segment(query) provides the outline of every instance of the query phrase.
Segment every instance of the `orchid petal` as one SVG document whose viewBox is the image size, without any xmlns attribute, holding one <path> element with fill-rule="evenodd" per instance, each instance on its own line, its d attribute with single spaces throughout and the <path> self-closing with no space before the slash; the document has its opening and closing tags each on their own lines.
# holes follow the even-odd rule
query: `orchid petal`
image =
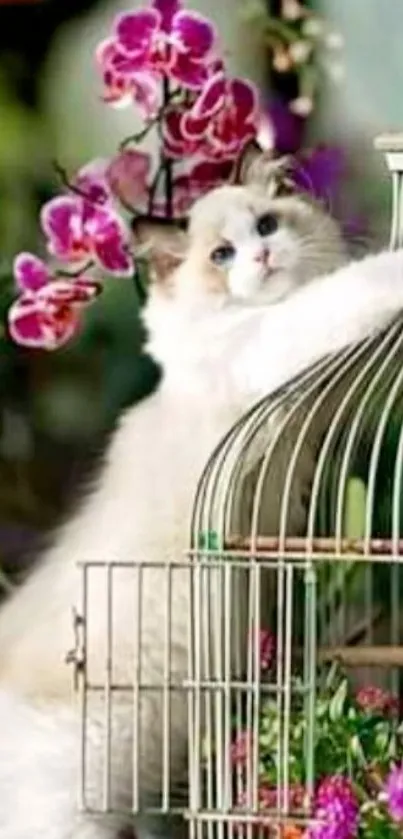
<svg viewBox="0 0 403 839">
<path fill-rule="evenodd" d="M 46 342 L 46 337 L 41 315 L 41 310 L 36 301 L 32 299 L 21 297 L 12 304 L 8 312 L 8 327 L 11 338 L 17 343 L 32 348 L 42 348 Z"/>
<path fill-rule="evenodd" d="M 41 211 L 40 218 L 42 228 L 49 241 L 48 246 L 49 250 L 55 255 L 62 259 L 70 259 L 71 255 L 73 235 L 79 238 L 82 234 L 80 199 L 70 196 L 61 196 L 50 200 L 44 205 Z"/>
<path fill-rule="evenodd" d="M 160 79 L 154 72 L 143 71 L 136 73 L 132 80 L 133 88 L 133 96 L 137 106 L 139 107 L 145 119 L 151 119 L 155 117 L 159 110 L 162 104 L 162 89 Z"/>
<path fill-rule="evenodd" d="M 39 301 L 21 297 L 14 302 L 8 311 L 8 327 L 11 338 L 18 344 L 31 348 L 53 350 L 67 343 L 77 330 L 79 322 L 78 313 L 67 307 L 53 307 Z"/>
<path fill-rule="evenodd" d="M 206 82 L 208 77 L 208 71 L 204 64 L 198 60 L 194 60 L 190 55 L 173 50 L 171 62 L 167 71 L 170 77 L 174 79 L 184 87 L 191 90 L 200 90 Z"/>
<path fill-rule="evenodd" d="M 116 50 L 110 60 L 110 69 L 117 74 L 121 74 L 124 76 L 131 76 L 135 73 L 138 72 L 144 68 L 145 60 L 143 54 L 128 55 L 118 50 Z"/>
<path fill-rule="evenodd" d="M 204 58 L 211 49 L 216 39 L 216 32 L 212 23 L 206 18 L 200 14 L 194 12 L 180 11 L 173 17 L 171 34 L 180 43 L 182 50 L 186 51 L 194 58 Z"/>
<path fill-rule="evenodd" d="M 220 111 L 224 107 L 227 85 L 226 78 L 222 72 L 218 72 L 207 81 L 200 95 L 194 104 L 190 112 L 192 119 L 206 118 L 211 117 Z"/>
<path fill-rule="evenodd" d="M 34 293 L 47 284 L 51 276 L 49 269 L 43 261 L 34 255 L 28 252 L 21 252 L 14 261 L 14 267 L 13 271 L 17 287 L 22 292 Z"/>
<path fill-rule="evenodd" d="M 156 8 L 138 10 L 137 12 L 125 13 L 119 16 L 116 23 L 115 30 L 119 46 L 123 51 L 130 55 L 143 54 L 149 50 L 154 33 L 160 28 L 161 22 L 161 16 Z"/>
<path fill-rule="evenodd" d="M 202 117 L 198 118 L 193 118 L 192 113 L 184 113 L 183 117 L 182 117 L 180 126 L 183 138 L 193 143 L 196 140 L 201 140 L 205 137 L 206 130 L 209 124 L 209 118 Z"/>
<path fill-rule="evenodd" d="M 115 240 L 111 239 L 107 242 L 103 241 L 99 241 L 95 243 L 94 250 L 95 255 L 101 267 L 110 274 L 121 277 L 132 277 L 134 272 L 134 265 L 132 257 L 117 236 Z"/>
<path fill-rule="evenodd" d="M 173 17 L 180 9 L 182 4 L 177 0 L 153 0 L 152 7 L 158 11 L 161 17 L 161 27 L 165 32 L 169 32 L 171 29 Z"/>
<path fill-rule="evenodd" d="M 115 196 L 131 206 L 135 206 L 137 201 L 147 193 L 148 185 L 147 183 L 151 166 L 150 156 L 146 153 L 135 150 L 127 150 L 122 152 L 110 161 L 106 174 L 107 180 L 110 188 Z"/>
<path fill-rule="evenodd" d="M 41 301 L 54 304 L 55 306 L 76 305 L 84 306 L 92 302 L 102 292 L 102 287 L 100 283 L 94 280 L 81 277 L 82 278 L 62 279 L 57 279 L 48 284 L 40 293 L 39 298 Z"/>
<path fill-rule="evenodd" d="M 108 164 L 108 160 L 104 159 L 95 159 L 80 169 L 77 174 L 75 180 L 75 185 L 78 190 L 86 196 L 87 200 L 96 204 L 104 204 L 111 200 L 111 191 L 105 175 Z"/>
<path fill-rule="evenodd" d="M 104 102 L 117 110 L 121 110 L 133 104 L 133 96 L 131 91 L 127 91 L 123 93 L 116 90 L 108 90 L 103 97 Z"/>
<path fill-rule="evenodd" d="M 172 108 L 166 111 L 162 124 L 162 136 L 167 149 L 171 149 L 174 153 L 176 149 L 178 156 L 182 156 L 184 152 L 184 139 L 181 127 L 182 118 L 185 111 L 183 108 Z"/>
<path fill-rule="evenodd" d="M 221 182 L 226 182 L 230 178 L 234 165 L 232 160 L 224 160 L 221 162 L 216 161 L 214 162 L 204 160 L 193 167 L 189 177 L 196 189 L 202 190 L 206 191 Z"/>
<path fill-rule="evenodd" d="M 99 43 L 95 51 L 95 59 L 96 63 L 102 71 L 111 64 L 110 63 L 118 50 L 115 38 L 108 38 Z"/>
<path fill-rule="evenodd" d="M 236 108 L 238 120 L 241 122 L 248 120 L 257 115 L 258 109 L 259 98 L 257 89 L 254 84 L 244 79 L 236 78 L 229 81 L 230 94 Z"/>
</svg>

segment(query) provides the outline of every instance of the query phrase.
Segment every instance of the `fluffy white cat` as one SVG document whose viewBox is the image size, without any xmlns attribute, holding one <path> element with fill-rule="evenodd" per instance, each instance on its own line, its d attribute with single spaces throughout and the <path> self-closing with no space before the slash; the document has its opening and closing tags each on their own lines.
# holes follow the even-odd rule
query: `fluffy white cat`
<svg viewBox="0 0 403 839">
<path fill-rule="evenodd" d="M 403 253 L 384 253 L 344 267 L 345 253 L 336 225 L 319 208 L 297 196 L 274 197 L 250 167 L 249 185 L 222 187 L 200 200 L 192 211 L 189 231 L 143 228 L 138 234 L 150 261 L 153 282 L 146 314 L 151 351 L 164 366 L 164 377 L 158 392 L 125 414 L 107 452 L 102 472 L 31 576 L 3 608 L 0 617 L 0 839 L 112 839 L 122 825 L 120 817 L 97 818 L 77 811 L 77 776 L 79 757 L 79 719 L 72 701 L 72 674 L 63 657 L 72 644 L 71 606 L 80 606 L 80 577 L 75 564 L 78 559 L 148 563 L 141 585 L 141 616 L 136 601 L 135 571 L 120 568 L 113 587 L 113 639 L 108 650 L 106 575 L 104 568 L 90 574 L 88 591 L 87 674 L 90 683 L 126 685 L 134 680 L 138 626 L 141 622 L 141 648 L 136 673 L 151 688 L 140 705 L 136 741 L 132 744 L 133 702 L 127 691 L 113 692 L 112 802 L 115 809 L 131 809 L 133 785 L 143 806 L 161 803 L 161 765 L 167 758 L 167 742 L 163 735 L 163 719 L 170 730 L 170 769 L 172 785 L 180 784 L 186 771 L 187 735 L 187 692 L 171 691 L 168 716 L 161 691 L 156 690 L 166 674 L 167 576 L 155 563 L 181 560 L 188 545 L 192 503 L 198 479 L 208 456 L 230 426 L 261 396 L 272 391 L 317 359 L 362 339 L 382 327 L 403 308 Z M 170 599 L 170 680 L 180 686 L 187 677 L 188 573 L 183 569 L 173 572 Z M 105 712 L 99 690 L 88 705 L 88 804 L 99 806 L 103 787 L 102 764 Z M 164 823 L 140 818 L 135 825 L 139 835 L 165 830 Z M 138 759 L 138 779 L 132 777 L 133 751 Z M 113 672 L 108 675 L 106 662 L 112 648 Z M 300 526 L 300 508 L 289 528 Z"/>
</svg>

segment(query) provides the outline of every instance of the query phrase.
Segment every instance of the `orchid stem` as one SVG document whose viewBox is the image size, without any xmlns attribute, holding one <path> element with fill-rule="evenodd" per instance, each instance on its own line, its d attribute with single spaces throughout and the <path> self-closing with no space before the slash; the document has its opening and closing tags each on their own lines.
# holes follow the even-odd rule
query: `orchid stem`
<svg viewBox="0 0 403 839">
<path fill-rule="evenodd" d="M 159 124 L 164 114 L 166 109 L 170 104 L 182 92 L 179 88 L 166 96 L 165 85 L 165 79 L 164 81 L 164 89 L 163 102 L 156 115 L 149 120 L 148 121 L 143 129 L 135 134 L 126 137 L 119 145 L 120 150 L 122 151 L 129 145 L 134 144 L 136 145 L 142 142 L 153 128 Z"/>
<path fill-rule="evenodd" d="M 163 155 L 161 160 L 165 173 L 165 186 L 166 208 L 166 217 L 170 219 L 173 217 L 173 181 L 172 162 Z M 170 101 L 170 95 L 169 82 L 166 76 L 164 76 L 163 83 L 163 109 L 167 106 Z"/>
<path fill-rule="evenodd" d="M 87 201 L 89 201 L 92 203 L 96 203 L 85 191 L 74 185 L 70 180 L 65 169 L 56 161 L 53 161 L 53 167 L 56 173 L 60 179 L 63 186 L 67 188 L 70 191 Z"/>
<path fill-rule="evenodd" d="M 157 190 L 161 177 L 164 174 L 165 168 L 163 160 L 159 165 L 156 173 L 151 184 L 149 190 L 148 209 L 149 215 L 153 215 L 154 203 Z"/>
<path fill-rule="evenodd" d="M 56 276 L 68 279 L 73 279 L 79 277 L 89 270 L 94 267 L 94 262 L 91 260 L 82 267 L 73 272 L 71 271 L 65 271 L 59 268 L 55 273 Z"/>
</svg>

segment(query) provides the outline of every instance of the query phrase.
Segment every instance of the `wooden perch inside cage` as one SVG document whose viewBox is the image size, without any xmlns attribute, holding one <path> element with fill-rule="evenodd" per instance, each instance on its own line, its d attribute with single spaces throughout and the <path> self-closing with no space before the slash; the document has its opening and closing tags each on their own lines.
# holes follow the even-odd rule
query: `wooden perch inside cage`
<svg viewBox="0 0 403 839">
<path fill-rule="evenodd" d="M 345 646 L 323 647 L 318 649 L 318 663 L 321 664 L 337 661 L 345 667 L 379 667 L 383 668 L 398 667 L 403 667 L 403 646 L 393 645 L 364 645 L 355 647 Z"/>
<path fill-rule="evenodd" d="M 225 544 L 225 550 L 235 550 L 275 556 L 287 554 L 294 556 L 300 556 L 318 558 L 329 555 L 338 557 L 343 556 L 350 558 L 365 559 L 372 556 L 390 558 L 403 555 L 403 539 L 394 540 L 377 538 L 367 540 L 360 538 L 347 538 L 337 539 L 333 537 L 316 537 L 312 539 L 305 537 L 287 537 L 283 540 L 279 537 L 269 537 L 259 536 L 254 540 L 242 537 L 231 537 Z"/>
</svg>

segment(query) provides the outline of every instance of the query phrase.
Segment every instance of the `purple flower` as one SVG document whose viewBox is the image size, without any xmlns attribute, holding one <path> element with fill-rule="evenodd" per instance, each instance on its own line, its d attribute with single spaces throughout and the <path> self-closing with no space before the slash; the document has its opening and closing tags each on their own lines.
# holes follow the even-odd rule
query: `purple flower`
<svg viewBox="0 0 403 839">
<path fill-rule="evenodd" d="M 278 154 L 282 155 L 295 154 L 301 147 L 303 139 L 303 133 L 306 120 L 291 112 L 286 102 L 279 98 L 276 98 L 271 101 L 268 107 L 268 115 L 274 134 L 274 145 Z"/>
<path fill-rule="evenodd" d="M 23 252 L 16 257 L 14 264 L 14 273 L 16 284 L 20 294 L 11 306 L 8 313 L 8 324 L 10 336 L 18 344 L 32 348 L 52 350 L 66 344 L 77 331 L 80 324 L 80 309 L 88 304 L 99 294 L 101 289 L 99 283 L 85 277 L 76 277 L 69 279 L 56 279 L 43 261 L 32 254 Z"/>
<path fill-rule="evenodd" d="M 336 196 L 345 170 L 345 156 L 343 150 L 337 146 L 330 146 L 320 145 L 316 148 L 300 156 L 297 160 L 293 175 L 293 180 L 297 187 L 315 197 L 332 203 Z"/>
<path fill-rule="evenodd" d="M 129 233 L 120 217 L 109 207 L 95 205 L 77 196 L 63 196 L 51 200 L 42 208 L 41 215 L 42 227 L 47 238 L 49 252 L 62 262 L 78 266 L 94 261 L 109 274 L 120 276 L 133 276 L 133 261 L 128 249 Z"/>
<path fill-rule="evenodd" d="M 388 807 L 391 818 L 397 822 L 403 821 L 403 763 L 393 767 L 386 780 L 385 789 L 388 801 Z"/>
<path fill-rule="evenodd" d="M 359 822 L 359 805 L 350 781 L 342 776 L 335 775 L 324 779 L 319 786 L 316 797 L 315 806 L 315 817 L 320 823 L 309 828 L 307 835 L 309 839 L 353 839 L 357 834 Z"/>
</svg>

